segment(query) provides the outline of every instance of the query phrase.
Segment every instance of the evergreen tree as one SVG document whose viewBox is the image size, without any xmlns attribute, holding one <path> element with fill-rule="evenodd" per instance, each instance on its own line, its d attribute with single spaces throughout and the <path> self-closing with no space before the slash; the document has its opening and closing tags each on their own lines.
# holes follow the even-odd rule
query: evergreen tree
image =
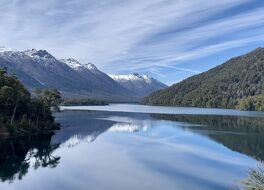
<svg viewBox="0 0 264 190">
<path fill-rule="evenodd" d="M 0 69 L 0 128 L 9 130 L 9 132 L 14 133 L 20 133 L 51 130 L 58 126 L 54 123 L 54 119 L 50 108 L 52 107 L 57 110 L 58 106 L 61 101 L 61 97 L 59 92 L 55 90 L 47 90 L 41 91 L 40 95 L 32 98 L 29 92 L 15 76 L 8 76 L 6 70 L 7 69 Z"/>
</svg>

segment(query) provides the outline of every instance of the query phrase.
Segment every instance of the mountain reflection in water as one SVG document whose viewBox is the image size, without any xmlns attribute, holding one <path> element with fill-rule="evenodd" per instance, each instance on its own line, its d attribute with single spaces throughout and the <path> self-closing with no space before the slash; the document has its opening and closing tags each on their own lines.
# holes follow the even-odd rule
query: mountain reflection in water
<svg viewBox="0 0 264 190">
<path fill-rule="evenodd" d="M 131 146 L 136 145 L 141 156 L 137 154 L 132 154 L 132 158 L 141 162 L 145 169 L 150 168 L 155 171 L 165 172 L 170 178 L 175 175 L 181 183 L 185 183 L 188 177 L 194 185 L 197 183 L 201 189 L 206 186 L 209 189 L 220 189 L 229 185 L 214 182 L 199 176 L 192 175 L 194 168 L 188 172 L 189 165 L 183 167 L 186 171 L 175 171 L 171 167 L 166 168 L 168 164 L 173 164 L 173 162 L 168 163 L 167 160 L 171 161 L 175 159 L 172 155 L 176 154 L 179 158 L 194 159 L 191 151 L 195 150 L 195 140 L 200 139 L 207 139 L 206 143 L 211 143 L 220 144 L 233 151 L 239 152 L 252 158 L 257 162 L 257 159 L 264 160 L 264 118 L 252 117 L 226 116 L 186 115 L 147 114 L 139 113 L 103 112 L 99 111 L 64 111 L 55 115 L 57 121 L 61 123 L 62 129 L 51 134 L 47 134 L 37 135 L 14 139 L 0 141 L 0 178 L 2 182 L 13 182 L 17 180 L 23 180 L 24 176 L 29 173 L 42 168 L 51 168 L 55 171 L 61 163 L 63 167 L 68 167 L 62 163 L 66 151 L 72 149 L 76 149 L 84 145 L 86 146 L 81 149 L 92 147 L 100 136 L 104 139 L 113 140 L 127 148 L 135 150 Z M 209 157 L 199 157 L 200 152 L 195 152 L 195 156 L 202 162 L 210 162 L 206 163 L 207 167 L 214 167 L 218 168 L 231 166 L 233 161 L 225 165 L 215 160 L 210 160 Z M 182 133 L 179 139 L 168 142 L 170 146 L 158 146 L 160 141 L 165 141 L 172 138 L 172 134 Z M 172 148 L 175 142 L 176 153 L 169 155 L 168 148 Z M 155 157 L 149 157 L 146 152 L 147 148 L 149 153 L 160 154 L 161 158 Z M 108 151 L 100 144 L 95 146 L 98 151 Z M 131 142 L 133 138 L 133 134 L 139 134 L 137 141 Z M 80 158 L 72 156 L 72 159 L 76 159 L 75 163 L 81 162 Z M 95 155 L 84 155 L 84 160 Z M 186 137 L 184 136 L 190 133 L 195 136 Z M 187 153 L 181 152 L 187 147 Z M 243 171 L 236 168 L 234 172 Z M 211 146 L 208 144 L 202 144 L 202 146 Z M 196 166 L 201 169 L 204 165 Z M 227 159 L 230 157 L 224 157 L 220 159 Z M 93 150 L 95 154 L 100 153 Z M 179 162 L 189 162 L 183 160 Z M 30 172 L 30 168 L 35 169 Z M 186 183 L 181 187 L 186 187 Z M 210 149 L 201 149 L 201 151 L 206 150 Z M 246 167 L 247 163 L 243 161 Z M 215 167 L 214 164 L 220 164 Z M 221 155 L 221 153 L 213 156 Z M 219 175 L 224 172 L 222 170 Z"/>
<path fill-rule="evenodd" d="M 190 129 L 197 132 L 205 135 L 218 142 L 222 144 L 228 148 L 255 158 L 256 159 L 264 160 L 264 118 L 241 117 L 233 116 L 213 116 L 179 115 L 165 115 L 151 114 L 155 118 L 173 121 L 179 122 L 183 122 L 196 125 L 195 127 L 191 127 Z"/>
</svg>

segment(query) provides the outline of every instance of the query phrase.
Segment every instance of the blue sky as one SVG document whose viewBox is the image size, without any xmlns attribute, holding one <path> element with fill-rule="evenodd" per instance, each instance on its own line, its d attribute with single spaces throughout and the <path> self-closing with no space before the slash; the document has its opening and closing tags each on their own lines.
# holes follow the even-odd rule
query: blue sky
<svg viewBox="0 0 264 190">
<path fill-rule="evenodd" d="M 5 46 L 18 50 L 22 50 L 34 48 L 39 49 L 45 49 L 58 58 L 65 58 L 72 57 L 84 63 L 91 62 L 104 72 L 111 74 L 123 74 L 135 72 L 150 75 L 168 84 L 178 82 L 190 76 L 207 70 L 234 56 L 240 55 L 258 47 L 264 47 L 264 0 L 223 0 L 219 1 L 203 0 L 72 0 L 0 0 L 0 46 Z"/>
</svg>

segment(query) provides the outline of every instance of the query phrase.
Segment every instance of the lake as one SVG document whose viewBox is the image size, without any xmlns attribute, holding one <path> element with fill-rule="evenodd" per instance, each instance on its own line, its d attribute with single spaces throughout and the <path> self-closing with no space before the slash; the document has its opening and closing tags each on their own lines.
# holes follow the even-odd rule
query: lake
<svg viewBox="0 0 264 190">
<path fill-rule="evenodd" d="M 103 190 L 107 189 L 146 190 L 221 190 L 228 189 L 247 177 L 249 169 L 256 167 L 260 161 L 264 161 L 264 112 L 243 112 L 234 110 L 189 108 L 181 108 L 133 105 L 129 104 L 113 104 L 108 106 L 62 107 L 63 112 L 55 114 L 56 119 L 62 126 L 61 130 L 50 134 L 34 135 L 17 139 L 0 141 L 0 189 L 9 190 L 27 190 L 31 189 L 38 190 L 55 190 L 59 189 L 68 190 Z"/>
</svg>

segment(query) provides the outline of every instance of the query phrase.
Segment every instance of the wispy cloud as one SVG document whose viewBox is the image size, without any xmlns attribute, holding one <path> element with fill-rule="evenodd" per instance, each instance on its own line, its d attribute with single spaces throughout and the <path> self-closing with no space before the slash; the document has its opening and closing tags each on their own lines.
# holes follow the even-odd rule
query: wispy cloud
<svg viewBox="0 0 264 190">
<path fill-rule="evenodd" d="M 149 0 L 145 1 L 137 0 L 100 0 L 47 0 L 43 1 L 37 0 L 0 0 L 0 44 L 16 49 L 26 49 L 31 48 L 46 49 L 59 57 L 74 57 L 84 63 L 90 61 L 94 63 L 100 68 L 109 73 L 148 72 L 163 80 L 169 72 L 181 71 L 194 74 L 201 72 L 189 67 L 185 67 L 182 63 L 215 54 L 225 50 L 264 42 L 263 34 L 264 24 L 264 4 L 256 0 L 224 0 L 220 1 L 202 0 L 191 0 L 187 1 L 175 0 Z M 170 73 L 171 80 L 179 80 L 178 76 L 173 77 Z"/>
</svg>

